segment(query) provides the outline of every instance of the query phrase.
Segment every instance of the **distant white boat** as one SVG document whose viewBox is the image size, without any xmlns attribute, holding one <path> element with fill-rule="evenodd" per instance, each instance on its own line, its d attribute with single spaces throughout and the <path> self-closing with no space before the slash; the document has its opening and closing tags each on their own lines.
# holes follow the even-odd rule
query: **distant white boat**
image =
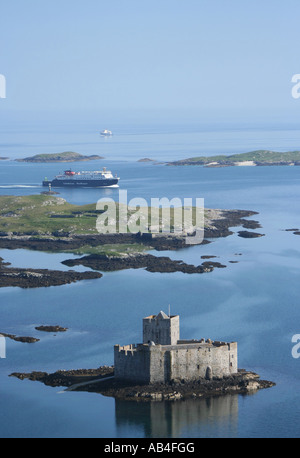
<svg viewBox="0 0 300 458">
<path fill-rule="evenodd" d="M 103 130 L 100 134 L 103 136 L 111 136 L 112 135 L 112 131 L 108 130 L 104 129 L 106 130 Z"/>
</svg>

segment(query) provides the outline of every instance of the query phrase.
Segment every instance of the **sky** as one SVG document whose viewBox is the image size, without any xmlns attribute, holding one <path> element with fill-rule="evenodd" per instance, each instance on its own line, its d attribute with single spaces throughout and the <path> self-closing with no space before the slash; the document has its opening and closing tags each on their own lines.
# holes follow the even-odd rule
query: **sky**
<svg viewBox="0 0 300 458">
<path fill-rule="evenodd" d="M 299 0 L 196 0 L 79 0 L 2 0 L 0 35 L 0 73 L 6 78 L 6 99 L 0 99 L 0 122 L 7 118 L 34 116 L 63 118 L 75 116 L 92 116 L 96 113 L 145 119 L 150 115 L 170 119 L 194 119 L 261 121 L 274 119 L 280 122 L 300 122 L 300 101 L 292 97 L 292 75 L 300 73 L 299 28 L 300 4 Z"/>
</svg>

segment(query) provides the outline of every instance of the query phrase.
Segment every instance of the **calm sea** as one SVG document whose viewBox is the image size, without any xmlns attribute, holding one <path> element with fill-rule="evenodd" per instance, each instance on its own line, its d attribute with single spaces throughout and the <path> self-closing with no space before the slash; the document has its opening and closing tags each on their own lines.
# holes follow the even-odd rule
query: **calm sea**
<svg viewBox="0 0 300 458">
<path fill-rule="evenodd" d="M 259 211 L 255 217 L 263 227 L 257 231 L 266 235 L 256 239 L 244 239 L 237 236 L 238 227 L 232 236 L 212 241 L 209 245 L 186 248 L 180 251 L 158 253 L 200 265 L 202 255 L 214 255 L 228 267 L 205 274 L 161 274 L 135 270 L 107 273 L 100 279 L 57 287 L 22 290 L 18 288 L 0 288 L 0 332 L 41 338 L 39 343 L 29 345 L 7 340 L 6 359 L 0 359 L 0 437 L 159 437 L 177 438 L 212 437 L 299 437 L 300 396 L 299 392 L 300 360 L 292 357 L 292 336 L 300 333 L 299 283 L 300 267 L 300 237 L 284 229 L 300 228 L 300 167 L 245 167 L 210 169 L 198 167 L 170 167 L 157 163 L 138 163 L 137 159 L 149 157 L 159 162 L 205 154 L 244 152 L 256 149 L 272 149 L 280 151 L 299 149 L 300 132 L 296 130 L 201 130 L 194 127 L 183 130 L 151 126 L 127 129 L 123 126 L 110 138 L 100 138 L 95 128 L 82 131 L 24 129 L 16 130 L 1 129 L 0 155 L 15 159 L 43 152 L 75 151 L 86 154 L 98 154 L 106 158 L 99 162 L 121 176 L 120 189 L 127 189 L 129 198 L 142 197 L 150 202 L 151 197 L 202 197 L 207 208 L 240 209 Z M 238 395 L 190 402 L 141 404 L 121 402 L 95 394 L 66 392 L 62 389 L 8 377 L 11 372 L 54 371 L 61 369 L 93 368 L 113 364 L 113 345 L 140 342 L 142 337 L 142 317 L 167 310 L 170 304 L 172 314 L 180 314 L 182 338 L 209 338 L 221 340 L 237 340 L 239 344 L 239 367 L 256 371 L 264 378 L 276 382 L 276 387 L 245 396 Z M 46 175 L 49 179 L 63 168 L 62 164 L 23 164 L 13 160 L 0 163 L 0 195 L 38 194 L 42 191 L 41 182 Z M 24 250 L 0 250 L 0 256 L 18 267 L 64 268 L 60 262 L 71 255 L 28 252 Z M 81 204 L 96 201 L 104 196 L 118 199 L 118 188 L 98 190 L 60 190 L 60 196 L 73 203 Z M 34 327 L 43 324 L 69 327 L 69 332 L 55 335 L 38 333 Z M 74 170 L 99 168 L 99 163 L 73 163 Z"/>
</svg>

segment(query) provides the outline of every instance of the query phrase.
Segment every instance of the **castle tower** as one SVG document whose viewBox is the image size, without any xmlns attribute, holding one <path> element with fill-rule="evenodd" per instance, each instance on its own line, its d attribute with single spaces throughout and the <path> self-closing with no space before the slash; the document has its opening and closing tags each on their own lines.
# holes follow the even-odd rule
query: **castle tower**
<svg viewBox="0 0 300 458">
<path fill-rule="evenodd" d="M 179 324 L 179 316 L 168 316 L 162 311 L 157 315 L 152 315 L 143 319 L 143 343 L 147 344 L 150 342 L 154 342 L 157 346 L 158 344 L 165 345 L 176 345 L 180 337 Z"/>
</svg>

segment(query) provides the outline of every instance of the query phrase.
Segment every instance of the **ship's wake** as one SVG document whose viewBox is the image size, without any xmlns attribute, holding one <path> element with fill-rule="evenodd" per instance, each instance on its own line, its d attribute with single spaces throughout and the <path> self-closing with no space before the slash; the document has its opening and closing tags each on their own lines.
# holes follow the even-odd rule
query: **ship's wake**
<svg viewBox="0 0 300 458">
<path fill-rule="evenodd" d="M 0 188 L 3 189 L 10 189 L 27 188 L 40 188 L 40 186 L 34 185 L 1 185 Z"/>
</svg>

